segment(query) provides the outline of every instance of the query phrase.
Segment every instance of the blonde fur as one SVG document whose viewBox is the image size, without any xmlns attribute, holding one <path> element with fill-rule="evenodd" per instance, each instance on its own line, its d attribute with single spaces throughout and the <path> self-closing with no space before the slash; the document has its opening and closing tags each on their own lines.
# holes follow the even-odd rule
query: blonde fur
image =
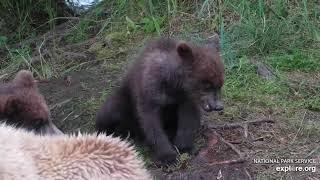
<svg viewBox="0 0 320 180">
<path fill-rule="evenodd" d="M 37 136 L 31 132 L 27 132 L 21 129 L 17 129 L 3 124 L 0 127 L 0 179 L 7 180 L 13 179 L 18 180 L 22 179 L 27 180 L 49 180 L 54 179 L 69 180 L 73 179 L 82 180 L 88 179 L 97 180 L 103 180 L 107 179 L 114 180 L 136 179 L 138 180 L 151 179 L 136 151 L 130 144 L 116 137 L 106 136 L 102 134 L 97 136 L 84 134 L 73 135 L 43 136 Z"/>
</svg>

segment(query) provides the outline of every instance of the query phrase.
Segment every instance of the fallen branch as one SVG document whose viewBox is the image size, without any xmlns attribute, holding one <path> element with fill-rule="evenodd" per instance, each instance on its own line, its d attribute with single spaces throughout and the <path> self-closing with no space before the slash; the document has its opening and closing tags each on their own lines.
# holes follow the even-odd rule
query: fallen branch
<svg viewBox="0 0 320 180">
<path fill-rule="evenodd" d="M 229 142 L 222 137 L 219 133 L 214 130 L 210 129 L 207 129 L 220 139 L 221 142 L 225 144 L 233 150 L 239 157 L 240 158 L 230 160 L 226 160 L 218 162 L 213 162 L 207 164 L 209 165 L 216 165 L 229 164 L 242 163 L 246 161 L 246 157 L 245 153 L 242 153 L 239 149 Z"/>
<path fill-rule="evenodd" d="M 223 165 L 229 164 L 229 165 L 233 164 L 242 163 L 246 162 L 248 157 L 246 153 L 242 152 L 234 145 L 223 138 L 224 137 L 215 130 L 220 129 L 226 129 L 243 128 L 245 132 L 244 131 L 244 135 L 247 139 L 248 135 L 248 126 L 252 124 L 269 123 L 274 123 L 274 121 L 270 119 L 262 119 L 258 120 L 254 120 L 241 122 L 236 123 L 232 123 L 221 125 L 209 125 L 203 126 L 205 130 L 208 130 L 209 132 L 214 134 L 219 140 L 230 148 L 238 155 L 238 158 L 216 162 L 210 162 L 205 164 L 209 166 L 208 167 L 212 166 Z M 246 168 L 244 171 L 249 180 L 252 180 L 252 177 Z"/>
</svg>

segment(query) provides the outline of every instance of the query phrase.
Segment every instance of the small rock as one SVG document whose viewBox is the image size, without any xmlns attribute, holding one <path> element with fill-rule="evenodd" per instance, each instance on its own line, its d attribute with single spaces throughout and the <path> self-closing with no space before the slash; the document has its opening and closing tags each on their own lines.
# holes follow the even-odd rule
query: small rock
<svg viewBox="0 0 320 180">
<path fill-rule="evenodd" d="M 267 80 L 271 80 L 274 76 L 273 72 L 272 72 L 271 68 L 261 62 L 258 61 L 253 58 L 250 62 L 256 67 L 256 71 L 258 75 Z"/>
</svg>

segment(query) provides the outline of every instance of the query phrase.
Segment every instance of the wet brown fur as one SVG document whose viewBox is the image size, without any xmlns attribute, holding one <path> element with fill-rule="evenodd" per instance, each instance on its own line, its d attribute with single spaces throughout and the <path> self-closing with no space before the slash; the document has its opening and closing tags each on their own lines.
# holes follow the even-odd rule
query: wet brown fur
<svg viewBox="0 0 320 180">
<path fill-rule="evenodd" d="M 193 140 L 194 134 L 200 124 L 200 107 L 207 111 L 218 110 L 222 110 L 223 106 L 219 100 L 219 92 L 224 82 L 224 68 L 220 56 L 218 41 L 212 46 L 198 46 L 188 42 L 165 38 L 161 38 L 149 42 L 138 58 L 133 62 L 132 66 L 125 75 L 121 84 L 106 101 L 98 112 L 96 126 L 98 131 L 104 131 L 111 133 L 123 129 L 130 131 L 130 135 L 141 135 L 153 150 L 157 160 L 165 164 L 170 163 L 175 161 L 177 154 L 173 145 L 174 145 L 181 151 L 190 151 L 193 146 Z"/>
<path fill-rule="evenodd" d="M 17 73 L 14 79 L 10 82 L 5 84 L 0 84 L 0 113 L 1 119 L 4 119 L 8 124 L 12 124 L 18 127 L 22 127 L 29 130 L 41 131 L 44 126 L 51 126 L 50 114 L 49 109 L 47 105 L 43 96 L 39 93 L 37 85 L 35 80 L 31 72 L 26 70 L 22 70 Z"/>
</svg>

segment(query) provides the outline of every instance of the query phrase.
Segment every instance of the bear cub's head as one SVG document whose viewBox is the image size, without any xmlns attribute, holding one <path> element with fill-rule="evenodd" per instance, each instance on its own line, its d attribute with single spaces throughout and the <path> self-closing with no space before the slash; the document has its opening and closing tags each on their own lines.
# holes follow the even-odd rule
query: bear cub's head
<svg viewBox="0 0 320 180">
<path fill-rule="evenodd" d="M 26 70 L 21 70 L 16 75 L 12 82 L 5 84 L 0 86 L 0 114 L 3 120 L 4 118 L 8 124 L 12 124 L 40 134 L 60 134 L 62 133 L 52 122 L 50 118 L 50 112 L 45 100 L 43 96 L 39 93 L 36 81 L 33 76 L 31 72 Z"/>
<path fill-rule="evenodd" d="M 224 83 L 224 65 L 223 65 L 220 53 L 219 39 L 220 38 L 216 37 L 206 45 L 201 47 L 186 42 L 180 41 L 177 45 L 176 49 L 178 54 L 187 68 L 186 72 L 189 80 L 187 85 L 189 90 L 198 97 L 194 98 L 200 100 L 200 105 L 202 109 L 208 112 L 215 111 L 219 111 L 223 110 L 223 104 L 220 99 L 221 93 L 221 89 Z"/>
</svg>

